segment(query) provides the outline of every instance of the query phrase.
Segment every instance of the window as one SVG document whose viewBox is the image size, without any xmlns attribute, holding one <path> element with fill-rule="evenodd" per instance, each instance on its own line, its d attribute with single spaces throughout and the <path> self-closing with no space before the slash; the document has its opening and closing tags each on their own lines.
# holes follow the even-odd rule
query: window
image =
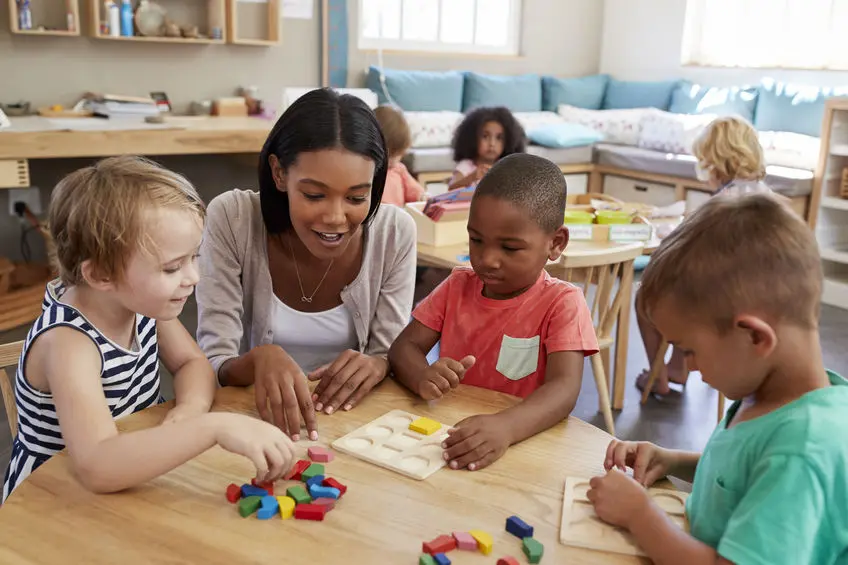
<svg viewBox="0 0 848 565">
<path fill-rule="evenodd" d="M 521 0 L 359 0 L 359 48 L 366 49 L 408 50 L 419 51 L 518 55 Z"/>
<path fill-rule="evenodd" d="M 848 0 L 688 0 L 682 52 L 682 64 L 728 67 L 816 69 L 848 70 L 848 34 L 844 25 L 848 20 Z"/>
</svg>

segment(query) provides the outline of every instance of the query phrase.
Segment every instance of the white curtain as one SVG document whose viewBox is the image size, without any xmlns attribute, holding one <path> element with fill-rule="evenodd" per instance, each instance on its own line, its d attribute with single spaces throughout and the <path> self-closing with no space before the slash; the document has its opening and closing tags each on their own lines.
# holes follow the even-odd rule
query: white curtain
<svg viewBox="0 0 848 565">
<path fill-rule="evenodd" d="M 848 70 L 848 0 L 687 0 L 686 22 L 682 48 L 682 64 L 728 67 L 737 67 Z"/>
</svg>

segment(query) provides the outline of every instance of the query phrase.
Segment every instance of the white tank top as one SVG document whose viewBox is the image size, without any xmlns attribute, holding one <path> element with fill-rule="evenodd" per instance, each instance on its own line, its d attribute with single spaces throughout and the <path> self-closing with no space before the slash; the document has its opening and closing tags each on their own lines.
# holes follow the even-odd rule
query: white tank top
<svg viewBox="0 0 848 565">
<path fill-rule="evenodd" d="M 298 311 L 285 304 L 274 294 L 272 308 L 271 325 L 273 343 L 284 349 L 306 374 L 335 360 L 342 351 L 349 349 L 358 350 L 358 341 L 352 316 L 344 304 L 322 312 L 310 313 Z"/>
</svg>

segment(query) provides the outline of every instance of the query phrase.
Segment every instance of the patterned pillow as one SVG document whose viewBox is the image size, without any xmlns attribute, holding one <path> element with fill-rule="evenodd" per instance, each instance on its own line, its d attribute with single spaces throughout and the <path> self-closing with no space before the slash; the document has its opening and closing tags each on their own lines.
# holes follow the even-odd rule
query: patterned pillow
<svg viewBox="0 0 848 565">
<path fill-rule="evenodd" d="M 557 113 L 568 122 L 580 124 L 592 128 L 605 136 L 605 142 L 636 146 L 639 142 L 643 119 L 648 115 L 660 111 L 652 108 L 643 108 L 608 110 L 592 110 L 579 108 L 561 103 Z"/>
<path fill-rule="evenodd" d="M 658 110 L 644 117 L 638 144 L 641 148 L 677 154 L 692 154 L 692 146 L 696 138 L 703 130 L 716 116 L 709 114 L 678 114 Z"/>
<path fill-rule="evenodd" d="M 513 115 L 523 128 L 528 137 L 530 132 L 538 128 L 555 124 L 560 124 L 566 121 L 555 112 L 540 111 L 538 112 L 514 112 Z"/>
<path fill-rule="evenodd" d="M 450 147 L 454 130 L 459 124 L 463 117 L 463 113 L 448 111 L 406 111 L 404 115 L 410 127 L 413 148 Z"/>
<path fill-rule="evenodd" d="M 820 138 L 807 135 L 782 131 L 764 131 L 759 133 L 759 139 L 764 151 L 766 164 L 810 170 L 816 169 L 821 143 Z"/>
</svg>

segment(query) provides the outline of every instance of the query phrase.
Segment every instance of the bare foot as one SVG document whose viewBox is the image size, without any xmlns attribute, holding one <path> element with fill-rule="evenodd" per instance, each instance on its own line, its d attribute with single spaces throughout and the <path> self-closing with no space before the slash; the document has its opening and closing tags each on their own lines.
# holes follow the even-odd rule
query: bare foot
<svg viewBox="0 0 848 565">
<path fill-rule="evenodd" d="M 671 391 L 668 381 L 668 378 L 665 370 L 661 370 L 657 376 L 652 388 L 652 394 L 656 394 L 661 396 L 668 395 Z M 649 379 L 650 370 L 643 370 L 637 378 L 636 381 L 636 385 L 638 389 L 644 391 Z"/>
</svg>

